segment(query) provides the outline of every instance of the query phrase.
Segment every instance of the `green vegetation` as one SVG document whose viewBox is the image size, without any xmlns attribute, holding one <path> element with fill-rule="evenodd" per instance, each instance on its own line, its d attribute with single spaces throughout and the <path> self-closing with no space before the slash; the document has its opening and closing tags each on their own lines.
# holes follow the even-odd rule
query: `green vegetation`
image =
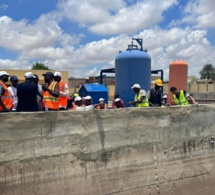
<svg viewBox="0 0 215 195">
<path fill-rule="evenodd" d="M 201 79 L 210 79 L 215 80 L 215 69 L 212 64 L 205 64 L 202 69 L 203 70 L 200 70 L 199 74 L 201 75 Z"/>
<path fill-rule="evenodd" d="M 34 70 L 49 70 L 49 67 L 44 65 L 43 63 L 37 63 L 33 64 L 33 65 L 31 69 Z"/>
</svg>

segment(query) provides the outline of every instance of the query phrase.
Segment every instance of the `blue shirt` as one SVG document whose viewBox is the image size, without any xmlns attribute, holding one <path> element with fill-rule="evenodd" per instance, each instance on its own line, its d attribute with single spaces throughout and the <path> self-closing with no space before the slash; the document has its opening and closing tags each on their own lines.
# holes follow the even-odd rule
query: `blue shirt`
<svg viewBox="0 0 215 195">
<path fill-rule="evenodd" d="M 36 84 L 32 83 L 32 82 L 27 80 L 27 81 L 24 82 L 17 85 L 17 96 L 18 98 L 17 111 L 23 112 L 22 111 L 28 112 L 29 111 L 36 111 L 40 110 L 38 108 L 37 100 L 38 88 Z"/>
</svg>

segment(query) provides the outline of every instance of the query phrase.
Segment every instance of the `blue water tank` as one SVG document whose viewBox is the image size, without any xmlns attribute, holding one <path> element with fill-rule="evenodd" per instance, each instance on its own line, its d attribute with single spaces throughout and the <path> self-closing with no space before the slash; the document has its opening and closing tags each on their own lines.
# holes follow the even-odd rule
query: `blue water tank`
<svg viewBox="0 0 215 195">
<path fill-rule="evenodd" d="M 128 107 L 127 103 L 134 100 L 134 96 L 135 94 L 131 88 L 134 84 L 140 84 L 141 88 L 147 91 L 151 88 L 151 59 L 147 52 L 142 50 L 142 45 L 140 50 L 136 45 L 131 44 L 133 45 L 128 45 L 128 49 L 127 50 L 123 52 L 119 52 L 115 59 L 115 93 L 118 93 L 120 97 L 124 102 L 126 107 L 127 105 Z"/>
<path fill-rule="evenodd" d="M 92 97 L 93 103 L 93 104 L 97 104 L 99 102 L 99 98 L 103 98 L 105 103 L 108 103 L 108 91 L 106 87 L 102 84 L 92 83 L 94 84 L 83 84 L 80 89 L 79 91 L 79 95 L 82 97 L 84 97 L 88 95 Z"/>
</svg>

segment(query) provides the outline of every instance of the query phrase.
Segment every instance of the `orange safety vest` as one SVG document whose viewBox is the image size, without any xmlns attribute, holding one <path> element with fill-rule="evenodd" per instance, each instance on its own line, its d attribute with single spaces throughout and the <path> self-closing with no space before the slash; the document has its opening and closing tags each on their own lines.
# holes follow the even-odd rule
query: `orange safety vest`
<svg viewBox="0 0 215 195">
<path fill-rule="evenodd" d="M 49 109 L 53 109 L 58 110 L 59 108 L 59 102 L 58 98 L 51 95 L 48 91 L 44 91 L 43 94 L 43 106 L 49 108 Z M 51 82 L 49 86 L 48 85 L 48 89 L 53 90 L 51 91 L 55 91 L 57 84 L 57 82 L 53 82 L 55 81 Z"/>
<path fill-rule="evenodd" d="M 63 97 L 59 96 L 59 107 L 65 107 L 66 109 L 67 105 L 67 97 Z M 59 91 L 65 92 L 65 84 L 67 84 L 67 83 L 61 80 L 58 84 L 59 86 Z"/>
<path fill-rule="evenodd" d="M 108 106 L 105 102 L 104 104 L 104 108 L 102 109 L 108 109 Z M 101 106 L 98 106 L 94 109 L 101 109 Z"/>
<path fill-rule="evenodd" d="M 10 110 L 11 109 L 13 108 L 13 99 L 11 93 L 9 92 L 7 87 L 4 82 L 0 81 L 0 85 L 2 85 L 5 91 L 3 95 L 2 94 L 1 99 L 6 108 Z M 0 110 L 2 111 L 4 110 L 2 106 L 0 106 Z"/>
</svg>

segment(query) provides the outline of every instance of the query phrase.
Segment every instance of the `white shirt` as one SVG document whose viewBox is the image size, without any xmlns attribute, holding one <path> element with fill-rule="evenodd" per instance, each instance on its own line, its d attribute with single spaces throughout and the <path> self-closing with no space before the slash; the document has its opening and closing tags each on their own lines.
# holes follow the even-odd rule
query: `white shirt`
<svg viewBox="0 0 215 195">
<path fill-rule="evenodd" d="M 76 110 L 79 111 L 85 111 L 85 107 L 77 107 Z"/>
<path fill-rule="evenodd" d="M 89 105 L 85 107 L 85 109 L 86 111 L 93 110 L 94 106 L 93 108 L 93 105 Z"/>
<path fill-rule="evenodd" d="M 9 90 L 11 94 L 13 99 L 13 109 L 15 110 L 17 106 L 18 101 L 17 94 L 17 88 L 16 88 L 12 86 L 8 87 L 8 92 Z"/>
</svg>

